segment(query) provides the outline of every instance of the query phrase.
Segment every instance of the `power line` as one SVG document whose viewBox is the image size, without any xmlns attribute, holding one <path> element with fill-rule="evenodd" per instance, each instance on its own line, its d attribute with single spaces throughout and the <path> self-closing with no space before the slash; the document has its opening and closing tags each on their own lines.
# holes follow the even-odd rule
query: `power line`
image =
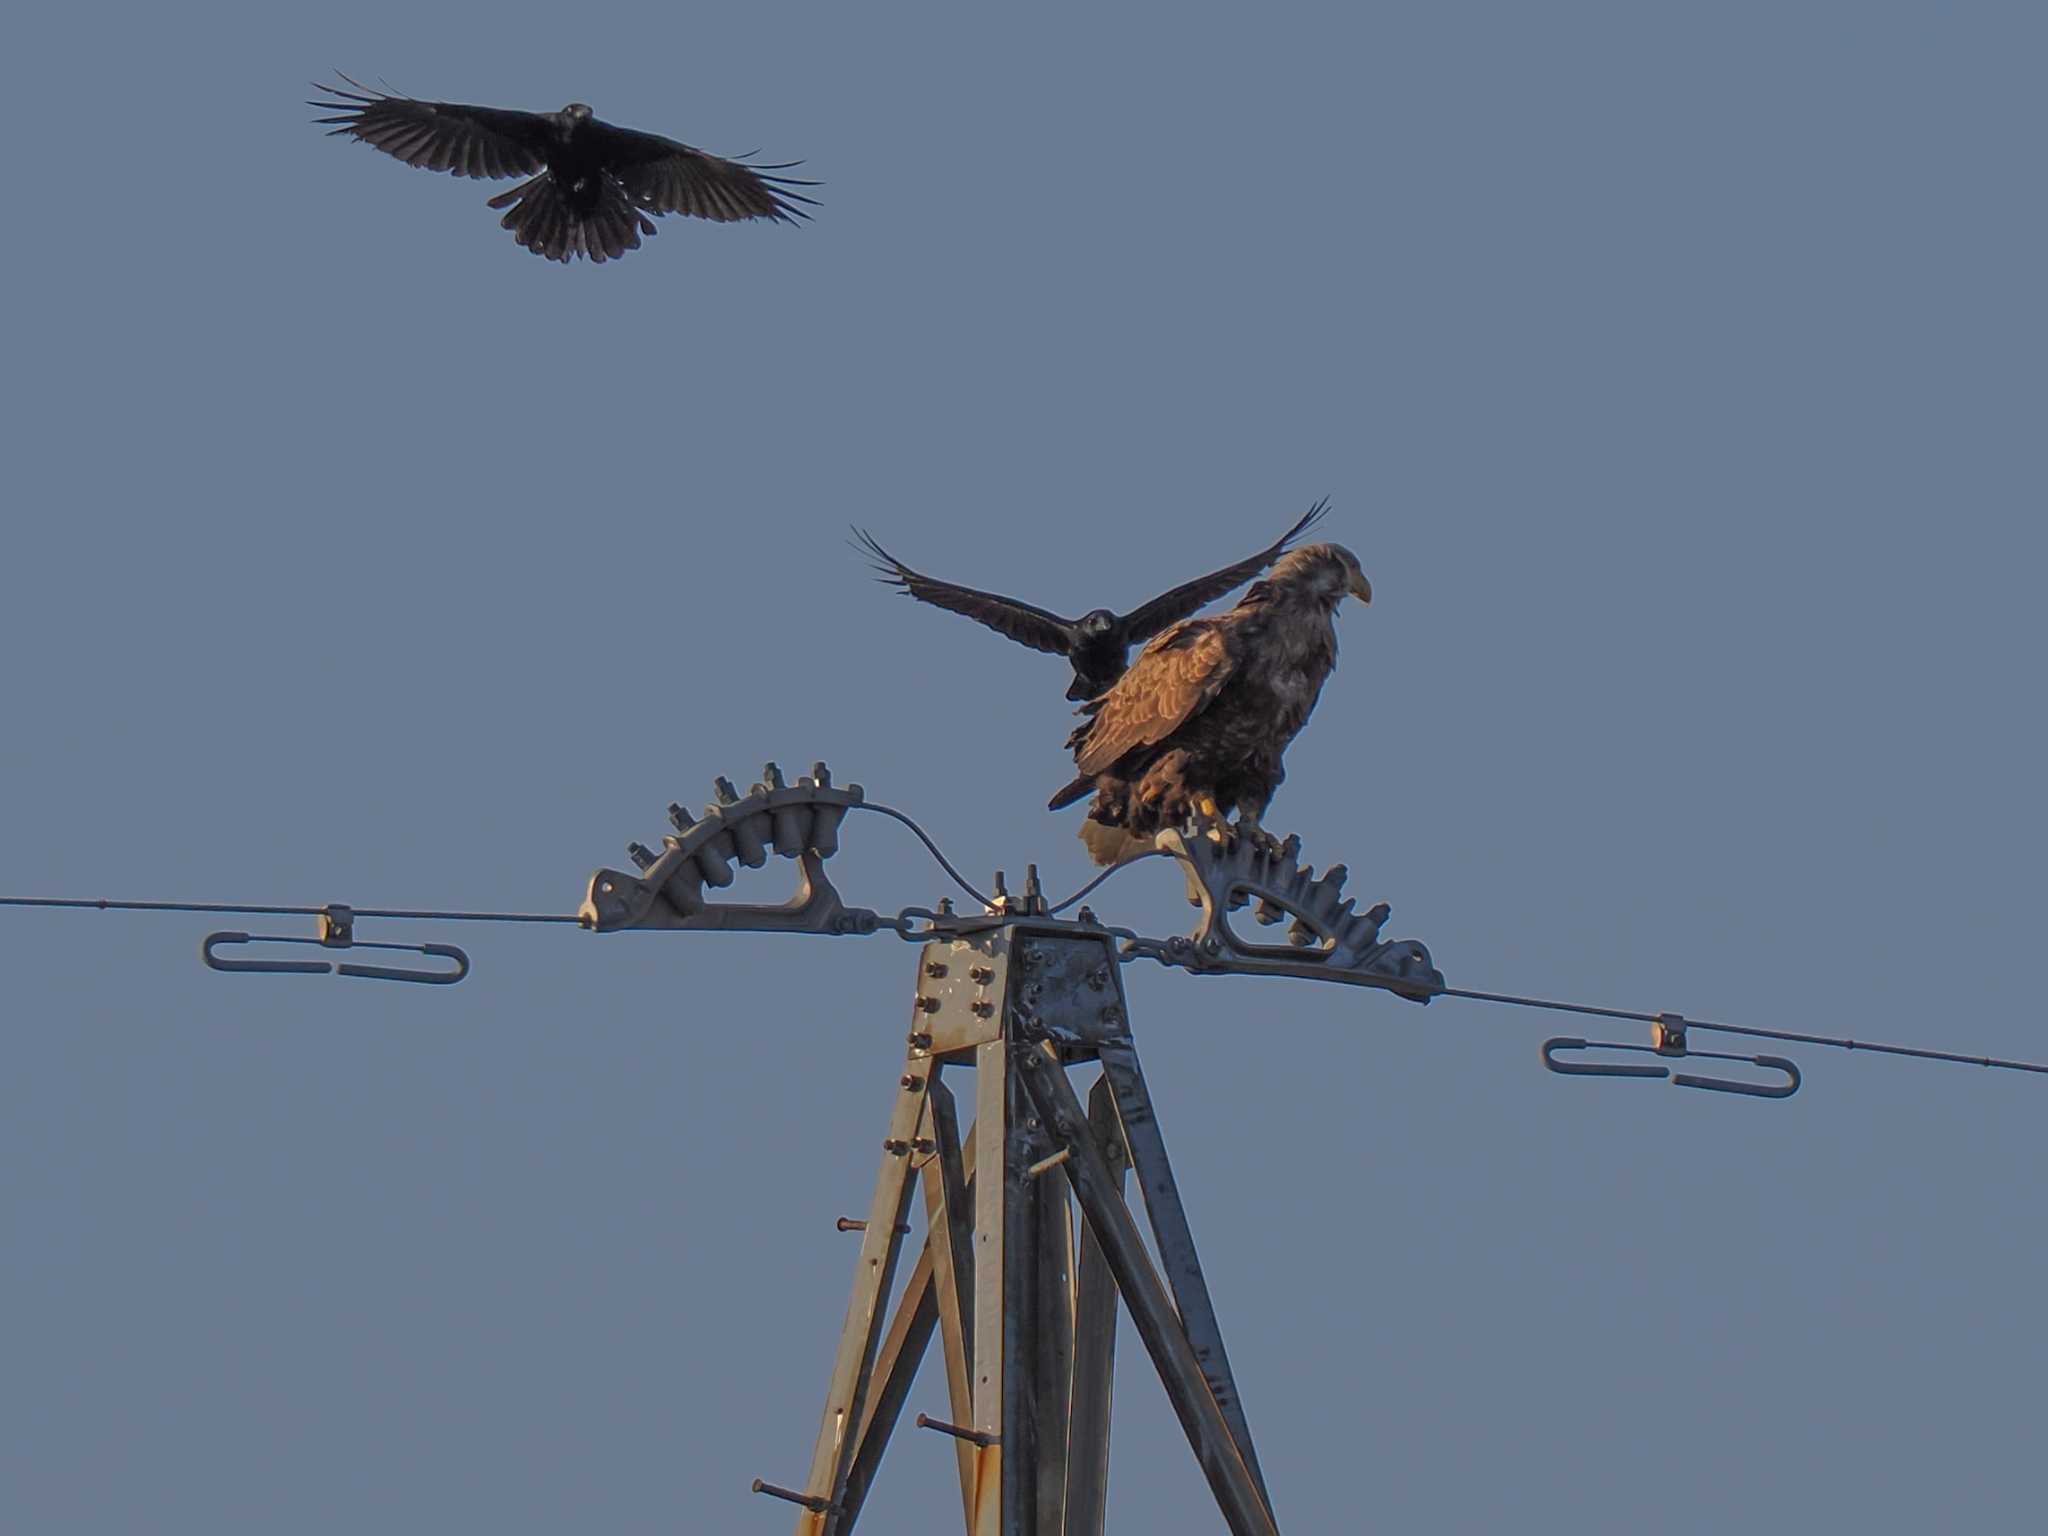
<svg viewBox="0 0 2048 1536">
<path fill-rule="evenodd" d="M 220 914 L 295 916 L 322 916 L 330 910 L 327 906 L 240 904 L 99 899 L 0 897 L 0 907 L 119 910 Z M 366 908 L 354 907 L 353 914 L 360 918 L 581 925 L 582 919 L 574 914 L 488 912 Z"/>
<path fill-rule="evenodd" d="M 1730 1024 L 1670 1013 L 1654 1014 L 1517 995 L 1448 987 L 1426 987 L 1404 982 L 1403 987 L 1439 996 L 1652 1024 L 1680 1024 L 1689 1029 L 1784 1042 L 1798 1043 L 2048 1075 L 2048 1065 L 1974 1054 L 1938 1050 Z"/>
<path fill-rule="evenodd" d="M 1406 980 L 1384 984 L 1387 990 L 1649 1024 L 1680 1024 L 1689 1029 L 1751 1038 L 2046 1075 L 2048 1064 L 1976 1054 L 1740 1025 L 1668 1013 L 1651 1013 L 1508 993 L 1453 987 Z M 98 898 L 0 897 L 0 907 L 83 910 L 320 917 L 336 909 L 328 906 L 159 901 Z M 352 907 L 355 918 L 583 926 L 583 919 L 575 914 Z M 1096 878 L 1052 911 L 1072 905 L 1125 866 L 1119 864 Z M 944 863 L 930 839 L 906 815 L 872 804 L 861 808 L 883 811 L 908 825 Z M 947 872 L 972 895 L 972 888 L 947 864 Z"/>
</svg>

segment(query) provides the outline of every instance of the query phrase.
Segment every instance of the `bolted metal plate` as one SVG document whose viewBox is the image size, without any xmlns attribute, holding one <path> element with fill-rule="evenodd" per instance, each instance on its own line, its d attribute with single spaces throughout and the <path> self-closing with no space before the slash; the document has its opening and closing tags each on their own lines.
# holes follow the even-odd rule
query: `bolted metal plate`
<svg viewBox="0 0 2048 1536">
<path fill-rule="evenodd" d="M 963 937 L 933 940 L 924 946 L 920 961 L 917 997 L 913 1010 L 912 1032 L 929 1034 L 931 1053 L 942 1058 L 1000 1038 L 1003 1020 L 1002 1001 L 1010 970 L 1010 945 L 1007 929 L 998 929 Z"/>
<path fill-rule="evenodd" d="M 1088 1056 L 1099 1043 L 1127 1038 L 1129 1028 L 1118 957 L 1108 937 L 1095 932 L 1033 928 L 1018 922 L 964 936 L 929 941 L 923 948 L 911 1027 L 913 1035 L 928 1036 L 931 1053 L 944 1059 L 1004 1037 L 1006 1022 L 1018 1037 L 1054 1041 L 1068 1057 Z"/>
<path fill-rule="evenodd" d="M 1022 1034 L 1072 1047 L 1087 1047 L 1127 1036 L 1129 1027 L 1118 958 L 1106 936 L 1013 930 L 1009 1004 L 1012 1018 Z"/>
</svg>

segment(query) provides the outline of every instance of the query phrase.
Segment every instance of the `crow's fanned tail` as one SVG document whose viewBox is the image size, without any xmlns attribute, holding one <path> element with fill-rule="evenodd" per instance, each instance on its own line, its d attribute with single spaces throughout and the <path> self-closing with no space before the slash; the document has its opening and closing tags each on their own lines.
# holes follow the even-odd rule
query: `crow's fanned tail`
<svg viewBox="0 0 2048 1536">
<path fill-rule="evenodd" d="M 591 207 L 580 211 L 550 173 L 544 173 L 488 201 L 491 208 L 507 210 L 501 222 L 521 246 L 550 260 L 566 263 L 580 255 L 598 264 L 640 247 L 640 235 L 655 235 L 657 226 L 634 207 L 618 184 L 608 177 L 599 180 Z"/>
</svg>

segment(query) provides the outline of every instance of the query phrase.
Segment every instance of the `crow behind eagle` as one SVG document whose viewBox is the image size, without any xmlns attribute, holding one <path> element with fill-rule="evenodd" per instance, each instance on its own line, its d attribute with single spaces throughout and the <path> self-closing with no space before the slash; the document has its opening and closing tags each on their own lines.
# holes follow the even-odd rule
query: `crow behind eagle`
<svg viewBox="0 0 2048 1536">
<path fill-rule="evenodd" d="M 1311 713 L 1338 654 L 1334 615 L 1346 594 L 1369 604 L 1372 592 L 1355 556 L 1341 546 L 1321 542 L 1291 550 L 1228 613 L 1182 621 L 1150 642 L 1111 690 L 1081 707 L 1087 717 L 1069 737 L 1079 775 L 1049 801 L 1054 811 L 1095 793 L 1081 835 L 1096 863 L 1107 866 L 1146 848 L 1161 831 L 1191 825 L 1221 835 L 1232 810 L 1239 812 L 1235 835 L 1267 840 L 1259 822 L 1284 775 L 1282 755 Z"/>
<path fill-rule="evenodd" d="M 1122 616 L 1101 608 L 1071 620 L 1021 601 L 927 577 L 898 562 L 867 533 L 856 528 L 855 534 L 885 581 L 915 599 L 970 617 L 1025 646 L 1069 657 L 1075 674 L 1065 696 L 1071 700 L 1093 699 L 1108 690 L 1124 672 L 1130 647 L 1146 640 L 1256 576 L 1328 511 L 1328 500 L 1319 501 L 1276 542 L 1242 561 L 1187 582 Z"/>
<path fill-rule="evenodd" d="M 752 165 L 718 156 L 661 136 L 618 127 L 595 118 L 589 106 L 573 102 L 558 112 L 542 114 L 417 99 L 372 91 L 341 75 L 350 90 L 315 84 L 332 99 L 307 103 L 337 114 L 315 119 L 413 166 L 474 178 L 529 177 L 521 185 L 488 200 L 487 207 L 508 209 L 501 222 L 521 246 L 548 259 L 566 263 L 580 254 L 599 264 L 640 246 L 640 236 L 657 233 L 649 214 L 679 213 L 724 222 L 763 219 L 795 224 L 815 201 L 792 189 L 816 183 L 776 175 L 797 163 Z"/>
</svg>

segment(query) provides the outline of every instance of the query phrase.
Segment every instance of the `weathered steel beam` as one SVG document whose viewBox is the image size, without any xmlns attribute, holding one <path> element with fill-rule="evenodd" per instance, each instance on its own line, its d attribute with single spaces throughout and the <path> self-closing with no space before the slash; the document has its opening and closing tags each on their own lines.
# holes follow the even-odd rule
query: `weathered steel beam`
<svg viewBox="0 0 2048 1536">
<path fill-rule="evenodd" d="M 1117 1308 L 1116 1286 L 1091 1225 L 1084 1220 L 1079 1230 L 1066 1503 L 1066 1536 L 1103 1536 L 1105 1526 Z M 1089 1097 L 1091 1131 L 1116 1185 L 1119 1200 L 1129 1161 L 1109 1081 L 1099 1079 Z"/>
<path fill-rule="evenodd" d="M 906 1283 L 873 1367 L 870 1390 L 835 1529 L 842 1536 L 853 1529 L 935 1331 L 942 1327 L 949 1293 L 953 1296 L 951 1338 L 959 1337 L 960 1316 L 955 1263 L 955 1226 L 942 1206 L 931 1221 L 926 1243 Z M 972 1183 L 972 1148 L 963 1163 L 951 1093 L 935 1080 L 926 1088 L 932 1104 L 927 1122 L 936 1148 L 922 1169 L 928 1203 L 934 1187 L 949 1179 L 958 1189 L 950 1210 L 964 1213 L 966 1194 Z M 952 1356 L 960 1352 L 947 1342 L 949 1385 L 956 1374 L 965 1387 L 965 1361 L 956 1373 Z M 955 1392 L 955 1412 L 971 1412 L 971 1397 Z M 963 1457 L 963 1483 L 971 1493 L 972 1459 Z M 950 1175 L 939 1172 L 950 1163 Z"/>
<path fill-rule="evenodd" d="M 922 1170 L 928 1232 L 950 1411 L 956 1424 L 973 1420 L 972 1318 L 973 1314 L 973 1209 L 970 1203 L 975 1150 L 971 1137 L 963 1154 L 953 1097 L 944 1083 L 935 1081 L 931 1090 L 930 1127 L 936 1150 Z M 956 1445 L 964 1513 L 971 1532 L 974 1513 L 975 1450 L 969 1442 Z"/>
<path fill-rule="evenodd" d="M 1072 1214 L 1067 1185 L 1062 1178 L 1040 1176 L 1043 1159 L 1025 1167 L 1035 1209 L 1034 1316 L 1023 1321 L 1032 1331 L 1032 1346 L 1028 1351 L 1034 1388 L 1035 1512 L 1039 1536 L 1065 1536 L 1069 1425 L 1074 1343 Z"/>
<path fill-rule="evenodd" d="M 1098 1048 L 1104 1075 L 1111 1088 L 1164 1271 L 1187 1337 L 1217 1405 L 1231 1431 L 1263 1503 L 1270 1509 L 1270 1501 L 1215 1313 L 1134 1044 L 1128 1036 Z"/>
<path fill-rule="evenodd" d="M 1087 1116 L 1064 1072 L 1041 1052 L 1020 1049 L 1018 1079 L 1056 1144 L 1070 1147 L 1073 1155 L 1062 1165 L 1120 1291 L 1233 1536 L 1278 1536 L 1268 1508 L 1213 1394 L 1173 1302 L 1152 1265 L 1119 1186 L 1091 1136 Z"/>
<path fill-rule="evenodd" d="M 1001 1484 L 1002 1536 L 1044 1536 L 1038 1516 L 1038 1470 L 1046 1448 L 1039 1443 L 1039 1402 L 1042 1386 L 1037 1369 L 1039 1190 L 1027 1170 L 1044 1146 L 1017 1074 L 1023 1062 L 1042 1062 L 1057 1071 L 1038 1044 L 1013 1039 L 1008 1060 L 1009 1135 L 1005 1145 L 1002 1350 L 1004 1375 Z"/>
<path fill-rule="evenodd" d="M 881 1328 L 881 1311 L 890 1291 L 904 1238 L 901 1231 L 911 1193 L 910 1153 L 928 1111 L 924 1085 L 931 1067 L 929 1052 L 913 1042 L 896 1086 L 876 1183 L 818 1437 L 804 1492 L 826 1507 L 809 1507 L 796 1523 L 796 1536 L 832 1536 L 839 1528 L 839 1510 L 866 1405 Z"/>
<path fill-rule="evenodd" d="M 973 1428 L 990 1438 L 976 1453 L 970 1536 L 1007 1536 L 1003 1522 L 1003 1470 L 1008 1459 L 1001 1438 L 1004 1427 L 1006 1372 L 1005 1346 L 1006 1212 L 1008 1205 L 1008 1141 L 1011 1123 L 1008 1042 L 1000 1038 L 975 1046 L 977 1117 L 974 1136 L 978 1173 L 974 1190 L 972 1352 L 973 1376 Z"/>
</svg>

